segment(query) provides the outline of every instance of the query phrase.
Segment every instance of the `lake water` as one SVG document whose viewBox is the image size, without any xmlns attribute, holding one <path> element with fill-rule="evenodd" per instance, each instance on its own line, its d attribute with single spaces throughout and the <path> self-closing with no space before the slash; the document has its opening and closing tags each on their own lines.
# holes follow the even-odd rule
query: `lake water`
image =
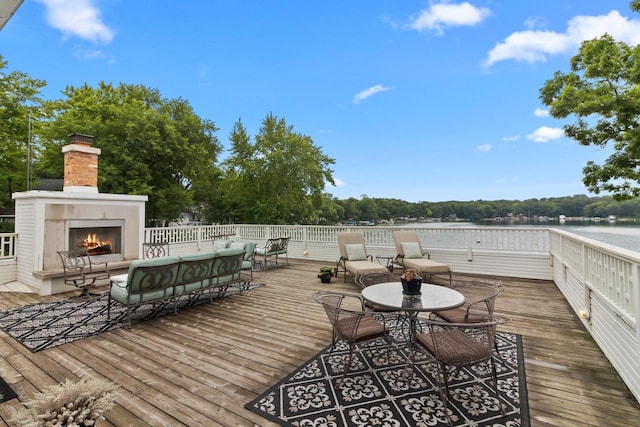
<svg viewBox="0 0 640 427">
<path fill-rule="evenodd" d="M 469 222 L 448 222 L 404 224 L 401 226 L 418 227 L 495 227 L 555 228 L 586 237 L 619 247 L 635 251 L 640 252 L 640 223 L 634 223 L 617 221 L 615 222 L 601 221 L 602 222 L 568 222 L 561 224 L 558 222 L 548 222 L 540 224 L 517 224 L 495 223 L 487 223 L 477 224 Z"/>
</svg>

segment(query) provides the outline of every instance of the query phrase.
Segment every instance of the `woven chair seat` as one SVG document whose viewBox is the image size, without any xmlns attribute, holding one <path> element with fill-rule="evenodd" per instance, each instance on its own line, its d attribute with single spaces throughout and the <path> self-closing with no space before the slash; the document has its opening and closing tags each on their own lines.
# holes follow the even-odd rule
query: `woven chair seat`
<svg viewBox="0 0 640 427">
<path fill-rule="evenodd" d="M 445 310 L 437 312 L 437 316 L 448 322 L 455 323 L 463 323 L 468 322 L 477 323 L 482 321 L 487 314 L 478 314 L 469 312 L 464 308 L 457 308 L 455 309 Z"/>
<path fill-rule="evenodd" d="M 416 336 L 416 340 L 422 345 L 441 362 L 448 365 L 457 366 L 472 365 L 488 359 L 491 355 L 492 348 L 478 341 L 468 334 L 458 329 L 450 329 L 448 330 L 440 330 L 427 333 L 421 333 Z"/>
<path fill-rule="evenodd" d="M 370 314 L 367 314 L 362 316 L 356 330 L 353 330 L 355 322 L 359 316 L 355 316 L 348 318 L 340 319 L 335 325 L 338 335 L 345 336 L 351 335 L 351 339 L 355 342 L 364 341 L 383 336 L 385 332 L 385 326 L 373 318 Z"/>
<path fill-rule="evenodd" d="M 450 368 L 459 368 L 465 366 L 488 364 L 491 372 L 493 389 L 493 397 L 500 407 L 500 412 L 504 415 L 504 406 L 499 402 L 498 391 L 498 384 L 496 367 L 493 358 L 493 349 L 495 345 L 496 330 L 497 324 L 508 323 L 509 319 L 486 315 L 481 322 L 453 323 L 429 319 L 424 321 L 429 331 L 416 335 L 416 342 L 419 348 L 433 357 L 438 363 L 438 371 L 436 378 L 440 385 L 440 395 L 446 411 L 449 404 L 449 397 L 450 391 L 449 384 Z M 448 424 L 452 426 L 452 420 L 448 416 Z"/>
<path fill-rule="evenodd" d="M 432 314 L 448 322 L 455 323 L 477 323 L 483 321 L 484 316 L 493 315 L 496 299 L 504 293 L 504 289 L 500 283 L 489 281 L 485 282 L 477 281 L 467 283 L 463 283 L 453 287 L 465 296 L 465 302 L 463 306 L 454 309 L 438 311 Z"/>
<path fill-rule="evenodd" d="M 362 295 L 327 291 L 320 291 L 313 295 L 314 300 L 322 305 L 333 328 L 332 337 L 332 346 L 334 350 L 338 341 L 346 343 L 349 347 L 348 357 L 344 366 L 343 379 L 349 372 L 353 358 L 354 350 L 357 344 L 382 338 L 387 342 L 387 363 L 392 341 L 382 318 L 381 321 L 374 319 L 370 311 L 366 311 Z"/>
</svg>

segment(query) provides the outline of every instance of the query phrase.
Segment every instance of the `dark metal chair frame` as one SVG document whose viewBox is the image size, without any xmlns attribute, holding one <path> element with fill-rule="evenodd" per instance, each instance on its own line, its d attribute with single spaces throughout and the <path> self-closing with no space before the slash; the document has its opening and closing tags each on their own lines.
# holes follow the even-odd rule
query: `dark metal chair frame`
<svg viewBox="0 0 640 427">
<path fill-rule="evenodd" d="M 269 262 L 275 266 L 279 266 L 278 258 L 284 256 L 286 265 L 289 266 L 288 257 L 288 245 L 291 237 L 279 237 L 277 238 L 271 238 L 266 241 L 264 246 L 256 246 L 254 249 L 254 255 L 253 262 L 258 265 L 259 265 L 262 270 L 267 270 L 269 267 Z M 274 261 L 269 260 L 274 258 Z M 259 259 L 260 256 L 263 259 Z"/>
<path fill-rule="evenodd" d="M 85 249 L 76 249 L 78 250 L 60 251 L 57 252 L 61 260 L 64 273 L 64 284 L 71 285 L 81 290 L 81 293 L 73 298 L 81 298 L 100 295 L 101 294 L 91 293 L 89 289 L 96 284 L 97 280 L 109 279 L 110 274 L 108 262 L 94 262 Z M 104 265 L 104 269 L 96 270 L 94 266 Z"/>
<path fill-rule="evenodd" d="M 387 359 L 391 349 L 392 341 L 383 319 L 381 322 L 373 318 L 371 311 L 365 309 L 364 300 L 360 295 L 328 291 L 320 291 L 313 295 L 314 300 L 322 305 L 332 326 L 332 351 L 334 351 L 338 342 L 343 341 L 349 345 L 348 359 L 345 365 L 342 380 L 346 377 L 350 370 L 357 344 L 368 342 L 383 337 L 388 344 Z"/>
<path fill-rule="evenodd" d="M 151 242 L 149 243 L 143 243 L 143 259 L 149 259 L 156 258 L 165 257 L 170 255 L 169 250 L 169 242 Z"/>
<path fill-rule="evenodd" d="M 498 387 L 497 373 L 493 353 L 495 346 L 496 331 L 497 325 L 508 322 L 510 320 L 493 316 L 485 316 L 481 321 L 473 323 L 453 323 L 428 319 L 424 320 L 428 331 L 416 335 L 416 341 L 418 348 L 434 359 L 437 363 L 437 380 L 440 385 L 439 390 L 446 414 L 448 409 L 450 392 L 449 383 L 450 368 L 455 368 L 456 373 L 463 367 L 484 364 L 488 364 L 491 371 L 494 395 L 501 414 L 505 414 L 504 407 L 500 402 Z M 448 424 L 451 425 L 451 420 L 448 416 Z"/>
</svg>

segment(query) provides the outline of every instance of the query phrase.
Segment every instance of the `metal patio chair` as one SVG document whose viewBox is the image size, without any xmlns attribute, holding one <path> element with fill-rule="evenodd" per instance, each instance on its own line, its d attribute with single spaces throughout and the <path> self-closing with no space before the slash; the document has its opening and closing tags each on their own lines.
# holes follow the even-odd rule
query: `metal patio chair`
<svg viewBox="0 0 640 427">
<path fill-rule="evenodd" d="M 379 338 L 384 338 L 388 345 L 386 353 L 388 359 L 392 341 L 385 324 L 375 319 L 370 311 L 365 308 L 364 301 L 360 295 L 327 291 L 320 291 L 313 295 L 314 300 L 322 305 L 333 329 L 332 334 L 332 351 L 336 350 L 336 345 L 342 340 L 349 346 L 348 357 L 344 369 L 342 379 L 344 379 L 351 369 L 354 351 L 359 343 L 370 342 Z"/>
</svg>

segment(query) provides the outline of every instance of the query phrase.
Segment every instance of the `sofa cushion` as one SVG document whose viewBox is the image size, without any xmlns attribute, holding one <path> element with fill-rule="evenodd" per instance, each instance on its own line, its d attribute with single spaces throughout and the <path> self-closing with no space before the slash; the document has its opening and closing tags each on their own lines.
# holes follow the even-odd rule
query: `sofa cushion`
<svg viewBox="0 0 640 427">
<path fill-rule="evenodd" d="M 229 244 L 228 249 L 243 250 L 245 254 L 243 259 L 246 261 L 251 260 L 255 246 L 255 243 L 251 242 L 234 241 Z"/>
<path fill-rule="evenodd" d="M 165 299 L 173 294 L 173 289 L 167 289 L 166 291 L 159 289 L 158 290 L 146 291 L 143 293 L 132 293 L 129 297 L 129 304 L 137 304 Z M 128 292 L 126 288 L 122 288 L 117 286 L 113 286 L 110 291 L 111 297 L 123 304 L 127 304 Z"/>
<path fill-rule="evenodd" d="M 134 260 L 130 263 L 129 268 L 129 273 L 131 273 L 135 268 L 139 266 L 143 267 L 154 266 L 163 266 L 168 264 L 175 263 L 179 262 L 180 257 L 176 256 L 169 256 L 167 257 L 156 258 L 146 259 L 140 259 Z"/>
<path fill-rule="evenodd" d="M 178 257 L 182 260 L 189 261 L 197 261 L 204 260 L 206 259 L 215 257 L 216 253 L 217 252 L 210 251 L 212 252 L 203 252 L 191 254 L 181 255 Z"/>
</svg>

